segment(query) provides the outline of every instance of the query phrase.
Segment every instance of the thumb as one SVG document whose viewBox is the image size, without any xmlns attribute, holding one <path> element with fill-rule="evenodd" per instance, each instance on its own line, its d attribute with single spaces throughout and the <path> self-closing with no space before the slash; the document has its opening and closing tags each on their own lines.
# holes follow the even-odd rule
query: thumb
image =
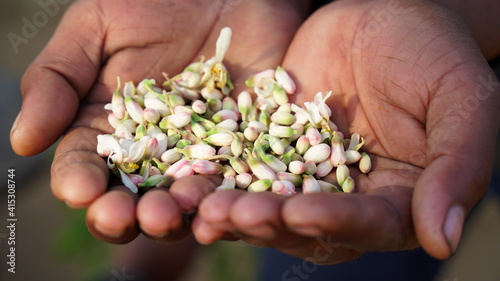
<svg viewBox="0 0 500 281">
<path fill-rule="evenodd" d="M 89 19 L 88 7 L 80 7 L 88 4 L 78 2 L 67 11 L 53 37 L 45 48 L 28 69 L 24 75 L 21 87 L 23 98 L 22 108 L 12 127 L 10 136 L 12 148 L 18 155 L 29 156 L 42 152 L 57 140 L 65 131 L 77 113 L 79 102 L 94 83 L 99 68 L 102 40 L 101 31 L 92 24 L 100 21 L 96 19 Z M 87 13 L 84 17 L 82 10 Z M 81 30 L 84 25 L 86 30 Z"/>
<path fill-rule="evenodd" d="M 500 84 L 486 64 L 482 63 L 472 67 L 470 71 L 453 73 L 454 78 L 449 80 L 454 92 L 435 96 L 429 105 L 427 131 L 428 135 L 427 148 L 427 166 L 416 184 L 412 205 L 413 219 L 418 240 L 426 251 L 431 255 L 440 259 L 449 258 L 457 249 L 461 236 L 465 219 L 470 211 L 486 192 L 491 174 L 493 162 L 496 136 L 499 128 L 500 90 Z"/>
</svg>

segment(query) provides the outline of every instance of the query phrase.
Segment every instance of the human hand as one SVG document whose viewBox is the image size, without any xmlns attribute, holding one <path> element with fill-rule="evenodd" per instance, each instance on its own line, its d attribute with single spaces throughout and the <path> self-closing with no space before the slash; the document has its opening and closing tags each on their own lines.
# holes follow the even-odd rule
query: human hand
<svg viewBox="0 0 500 281">
<path fill-rule="evenodd" d="M 331 264 L 346 261 L 371 251 L 391 251 L 415 248 L 421 245 L 430 255 L 441 259 L 448 258 L 456 249 L 467 214 L 486 192 L 491 171 L 495 140 L 499 127 L 499 84 L 461 21 L 453 14 L 428 1 L 338 1 L 322 8 L 303 24 L 294 38 L 282 64 L 296 79 L 299 87 L 295 103 L 310 101 L 316 92 L 334 90 L 329 102 L 333 113 L 332 118 L 342 132 L 357 132 L 367 140 L 364 147 L 371 155 L 374 167 L 368 175 L 352 173 L 356 181 L 356 194 L 324 193 L 300 195 L 287 199 L 272 193 L 247 193 L 235 190 L 220 190 L 206 197 L 201 204 L 192 230 L 200 242 L 209 243 L 228 234 L 233 234 L 252 244 L 276 248 L 286 253 L 322 264 Z"/>
<path fill-rule="evenodd" d="M 162 71 L 174 75 L 202 55 L 209 57 L 215 53 L 215 42 L 222 27 L 230 26 L 234 32 L 232 46 L 226 56 L 226 64 L 236 79 L 235 85 L 243 84 L 246 78 L 260 69 L 274 67 L 280 62 L 293 35 L 305 15 L 306 4 L 299 1 L 154 1 L 89 0 L 76 2 L 67 12 L 52 39 L 26 72 L 22 82 L 23 102 L 22 110 L 11 133 L 11 142 L 14 149 L 19 155 L 32 155 L 43 151 L 64 134 L 57 148 L 52 167 L 51 187 L 55 196 L 75 208 L 88 208 L 87 223 L 91 232 L 97 237 L 113 243 L 125 243 L 135 238 L 141 232 L 156 239 L 171 240 L 182 238 L 189 230 L 185 216 L 192 212 L 202 196 L 217 186 L 210 178 L 199 176 L 185 178 L 173 184 L 169 193 L 162 189 L 152 191 L 139 198 L 120 185 L 112 185 L 108 192 L 109 171 L 104 160 L 96 154 L 97 135 L 111 131 L 103 106 L 111 100 L 111 95 L 116 87 L 116 77 L 120 76 L 122 80 L 138 82 L 146 78 L 156 78 L 160 82 Z"/>
</svg>

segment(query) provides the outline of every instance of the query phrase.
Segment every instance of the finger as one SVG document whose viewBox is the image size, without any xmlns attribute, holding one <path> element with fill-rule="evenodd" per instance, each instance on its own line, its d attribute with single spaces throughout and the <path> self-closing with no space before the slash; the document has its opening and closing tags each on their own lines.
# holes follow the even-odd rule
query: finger
<svg viewBox="0 0 500 281">
<path fill-rule="evenodd" d="M 241 190 L 219 190 L 212 193 L 205 198 L 201 203 L 198 212 L 198 216 L 202 218 L 205 223 L 210 225 L 222 231 L 230 232 L 235 231 L 235 228 L 231 221 L 231 210 L 234 204 L 239 198 L 245 194 L 245 192 Z"/>
<path fill-rule="evenodd" d="M 194 175 L 192 176 L 184 177 L 177 180 L 170 186 L 169 192 L 172 197 L 176 202 L 180 209 L 181 213 L 189 215 L 193 214 L 197 211 L 202 199 L 215 190 L 215 189 L 221 182 L 220 178 L 212 176 Z"/>
<path fill-rule="evenodd" d="M 235 228 L 230 220 L 230 212 L 232 206 L 237 199 L 244 194 L 244 191 L 238 190 L 219 190 L 206 196 L 200 204 L 197 215 L 194 219 L 192 229 L 196 239 L 203 244 L 210 244 L 220 239 L 231 240 L 238 240 L 232 233 L 235 231 Z"/>
<path fill-rule="evenodd" d="M 182 239 L 189 233 L 187 225 L 184 220 L 175 200 L 171 196 L 166 189 L 161 188 L 146 192 L 140 199 L 137 206 L 137 217 L 140 227 L 144 234 L 156 240 L 167 241 L 174 241 Z"/>
<path fill-rule="evenodd" d="M 276 239 L 280 229 L 283 229 L 283 224 L 281 220 L 281 208 L 287 197 L 268 192 L 260 192 L 258 193 L 247 193 L 240 197 L 232 206 L 230 214 L 230 220 L 240 233 L 258 240 L 266 240 L 270 241 Z"/>
<path fill-rule="evenodd" d="M 412 187 L 382 187 L 369 191 L 365 194 L 321 193 L 296 196 L 286 201 L 283 207 L 283 220 L 290 229 L 299 234 L 310 237 L 329 236 L 332 241 L 359 252 L 397 250 L 415 248 L 417 244 L 413 234 L 411 219 L 410 207 L 412 192 Z"/>
<path fill-rule="evenodd" d="M 441 87 L 437 90 L 429 106 L 427 128 L 428 139 L 427 144 L 427 167 L 417 183 L 413 202 L 414 222 L 418 238 L 427 252 L 436 258 L 445 259 L 455 252 L 459 243 L 464 222 L 469 212 L 486 192 L 491 174 L 495 145 L 500 119 L 499 113 L 500 103 L 500 85 L 488 65 L 484 63 L 478 53 L 463 54 L 455 61 L 463 61 L 467 59 L 471 62 L 454 68 L 451 75 L 442 81 Z M 475 62 L 472 58 L 478 58 Z"/>
<path fill-rule="evenodd" d="M 195 237 L 198 242 L 202 244 L 207 245 L 212 243 L 220 239 L 226 235 L 227 233 L 214 227 L 210 224 L 204 221 L 200 216 L 196 216 L 193 220 L 192 225 L 192 230 Z"/>
<path fill-rule="evenodd" d="M 92 85 L 96 77 L 101 59 L 102 32 L 98 24 L 100 22 L 97 15 L 89 2 L 79 2 L 68 10 L 51 40 L 46 47 L 27 70 L 22 82 L 23 103 L 21 111 L 13 126 L 11 133 L 11 141 L 14 151 L 20 155 L 34 155 L 44 150 L 57 140 L 73 120 L 77 111 L 80 99 L 85 95 Z M 85 26 L 85 30 L 82 30 L 81 26 Z"/>
<path fill-rule="evenodd" d="M 112 190 L 97 199 L 88 209 L 86 218 L 88 230 L 96 237 L 102 240 L 110 243 L 121 244 L 128 243 L 137 237 L 140 233 L 136 219 L 135 213 L 137 196 L 123 186 L 116 190 Z"/>
<path fill-rule="evenodd" d="M 51 189 L 56 198 L 67 203 L 70 206 L 76 208 L 85 208 L 105 192 L 108 184 L 109 175 L 109 171 L 104 160 L 96 153 L 96 144 L 99 131 L 83 127 L 79 127 L 69 132 L 61 141 L 56 150 L 53 163 L 51 169 Z"/>
</svg>

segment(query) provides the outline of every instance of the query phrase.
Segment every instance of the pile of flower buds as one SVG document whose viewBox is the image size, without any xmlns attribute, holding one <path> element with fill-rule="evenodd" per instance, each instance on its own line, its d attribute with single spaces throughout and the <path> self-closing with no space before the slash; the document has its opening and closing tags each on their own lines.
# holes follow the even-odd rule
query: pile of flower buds
<svg viewBox="0 0 500 281">
<path fill-rule="evenodd" d="M 250 192 L 271 191 L 279 194 L 292 195 L 299 191 L 306 193 L 325 191 L 353 192 L 355 184 L 346 165 L 357 163 L 360 171 L 366 174 L 371 168 L 371 161 L 368 154 L 358 152 L 365 141 L 356 132 L 347 140 L 330 119 L 331 111 L 325 102 L 331 94 L 316 93 L 313 102 L 306 102 L 302 108 L 288 102 L 288 96 L 296 91 L 295 83 L 282 67 L 266 70 L 251 77 L 246 83 L 256 97 L 253 101 L 251 92 L 243 91 L 234 99 L 229 96 L 233 88 L 228 71 L 222 62 L 231 40 L 231 30 L 227 27 L 222 30 L 216 45 L 216 55 L 210 59 L 192 63 L 181 73 L 171 78 L 164 74 L 166 79 L 161 88 L 156 86 L 155 80 L 145 79 L 136 86 L 131 81 L 121 85 L 120 78 L 111 102 L 104 107 L 111 112 L 108 117 L 109 122 L 115 130 L 113 134 L 98 135 L 97 153 L 106 158 L 108 167 L 121 176 L 122 183 L 134 192 L 155 187 L 167 187 L 176 179 L 195 174 L 220 174 L 224 179 L 218 189 L 246 189 Z M 332 183 L 321 179 L 332 172 L 336 172 L 336 182 Z"/>
</svg>

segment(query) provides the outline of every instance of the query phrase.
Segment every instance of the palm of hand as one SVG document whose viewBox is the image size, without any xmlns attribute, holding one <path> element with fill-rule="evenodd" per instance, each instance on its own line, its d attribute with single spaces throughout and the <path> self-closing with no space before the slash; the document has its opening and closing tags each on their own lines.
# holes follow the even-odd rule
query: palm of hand
<svg viewBox="0 0 500 281">
<path fill-rule="evenodd" d="M 240 194 L 228 192 L 211 195 L 200 205 L 200 217 L 196 223 L 194 233 L 200 241 L 209 242 L 226 231 L 235 234 L 248 242 L 263 246 L 275 247 L 286 253 L 320 263 L 330 264 L 349 260 L 369 251 L 385 251 L 415 248 L 421 243 L 428 242 L 426 250 L 439 257 L 449 256 L 449 248 L 434 242 L 429 248 L 429 239 L 417 242 L 411 209 L 428 208 L 423 219 L 436 224 L 424 231 L 440 233 L 443 224 L 431 213 L 447 207 L 445 199 L 440 207 L 432 200 L 417 207 L 412 206 L 415 185 L 421 180 L 419 195 L 436 192 L 436 202 L 443 196 L 435 186 L 447 191 L 450 184 L 450 172 L 456 172 L 457 168 L 446 161 L 448 155 L 464 145 L 454 141 L 454 122 L 445 117 L 457 107 L 457 101 L 467 97 L 468 93 L 458 89 L 469 87 L 467 78 L 472 76 L 469 67 L 477 68 L 479 55 L 468 38 L 455 25 L 444 22 L 453 19 L 438 13 L 425 5 L 399 7 L 376 34 L 370 33 L 370 25 L 379 24 L 377 15 L 391 10 L 386 1 L 368 1 L 364 3 L 340 2 L 331 4 L 310 17 L 300 28 L 286 54 L 283 65 L 294 75 L 300 86 L 294 100 L 299 103 L 311 100 L 316 92 L 334 90 L 329 102 L 333 113 L 332 118 L 341 131 L 349 135 L 357 131 L 367 140 L 364 149 L 371 153 L 374 165 L 370 175 L 355 174 L 357 194 L 310 194 L 285 200 L 276 196 L 260 194 Z M 475 203 L 482 193 L 465 189 L 471 200 L 463 203 L 465 208 Z M 435 160 L 434 166 L 423 180 L 424 170 Z M 260 204 L 261 212 L 252 207 L 252 215 L 248 210 L 253 204 Z M 439 174 L 446 163 L 453 168 Z M 475 182 L 481 190 L 485 190 L 484 182 Z M 450 137 L 442 137 L 442 132 L 450 133 Z M 477 165 L 477 171 L 485 165 Z"/>
<path fill-rule="evenodd" d="M 167 240 L 178 239 L 187 233 L 187 218 L 179 211 L 192 212 L 205 189 L 197 190 L 200 186 L 207 187 L 216 185 L 208 179 L 201 177 L 186 178 L 177 182 L 171 190 L 178 190 L 177 198 L 161 189 L 139 199 L 119 186 L 111 187 L 111 191 L 107 192 L 109 173 L 104 161 L 95 152 L 97 135 L 110 130 L 103 107 L 110 100 L 111 94 L 116 87 L 116 76 L 120 76 L 122 80 L 138 82 L 145 78 L 161 78 L 162 71 L 174 75 L 202 55 L 209 57 L 215 54 L 215 42 L 221 29 L 228 24 L 234 31 L 232 48 L 226 55 L 226 63 L 232 73 L 241 79 L 233 81 L 237 86 L 257 70 L 273 67 L 278 64 L 303 16 L 299 2 L 282 1 L 278 2 L 258 1 L 244 2 L 231 6 L 227 3 L 211 1 L 150 1 L 146 3 L 134 1 L 77 1 L 68 11 L 51 41 L 26 72 L 23 82 L 23 110 L 11 135 L 11 141 L 16 152 L 23 155 L 32 155 L 45 149 L 65 133 L 57 148 L 52 168 L 51 188 L 55 196 L 69 205 L 78 208 L 88 208 L 87 223 L 94 235 L 109 242 L 124 243 L 134 239 L 142 230 L 146 235 Z M 271 34 L 267 30 L 278 30 L 280 35 Z"/>
</svg>

